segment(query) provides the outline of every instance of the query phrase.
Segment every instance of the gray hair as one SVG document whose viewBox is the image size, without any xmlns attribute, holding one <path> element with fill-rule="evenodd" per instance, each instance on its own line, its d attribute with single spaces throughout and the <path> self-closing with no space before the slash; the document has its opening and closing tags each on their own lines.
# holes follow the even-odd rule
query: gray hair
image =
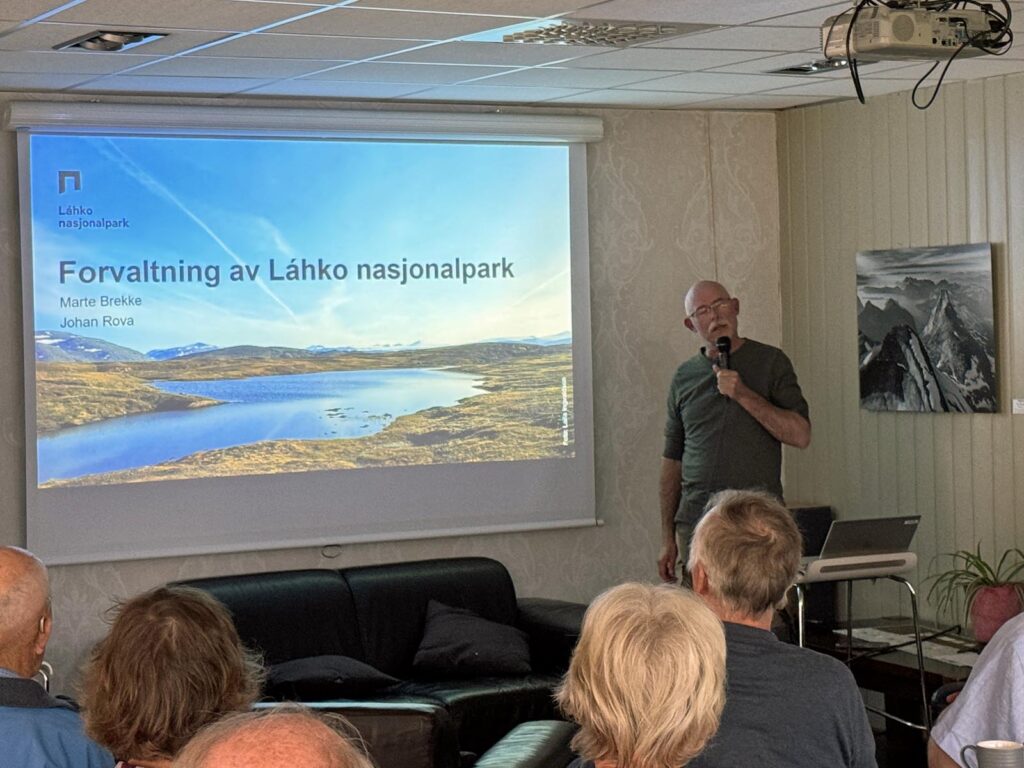
<svg viewBox="0 0 1024 768">
<path fill-rule="evenodd" d="M 743 615 L 753 617 L 781 604 L 797 576 L 802 552 L 802 538 L 791 513 L 774 497 L 763 492 L 729 490 L 715 495 L 709 503 L 710 509 L 698 523 L 692 537 L 688 568 L 692 571 L 695 564 L 700 564 L 708 576 L 709 591 L 727 607 Z"/>
</svg>

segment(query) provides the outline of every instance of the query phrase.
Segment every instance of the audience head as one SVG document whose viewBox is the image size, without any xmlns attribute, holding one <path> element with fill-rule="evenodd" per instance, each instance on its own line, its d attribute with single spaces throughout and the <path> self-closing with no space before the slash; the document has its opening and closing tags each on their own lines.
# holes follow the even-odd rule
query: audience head
<svg viewBox="0 0 1024 768">
<path fill-rule="evenodd" d="M 52 621 L 47 570 L 40 560 L 23 548 L 0 546 L 0 666 L 26 678 L 34 676 L 39 670 L 50 635 Z"/>
<path fill-rule="evenodd" d="M 725 698 L 725 642 L 722 624 L 704 604 L 690 592 L 675 586 L 629 583 L 610 589 L 595 599 L 586 612 L 579 641 L 564 681 L 556 695 L 563 711 L 581 726 L 572 746 L 586 759 L 610 761 L 620 768 L 679 768 L 699 753 L 717 729 Z"/>
<path fill-rule="evenodd" d="M 372 763 L 354 743 L 358 738 L 351 726 L 339 715 L 314 713 L 308 709 L 297 705 L 285 705 L 229 716 L 202 730 L 179 754 L 173 764 L 174 768 L 292 768 L 297 765 L 306 768 L 373 768 Z"/>
<path fill-rule="evenodd" d="M 796 579 L 801 560 L 802 538 L 790 512 L 773 496 L 755 491 L 723 491 L 709 501 L 709 510 L 696 526 L 692 538 L 688 564 L 695 590 L 705 598 L 718 614 L 752 621 L 770 619 L 773 609 L 782 604 L 787 591 Z"/>
<path fill-rule="evenodd" d="M 169 761 L 199 729 L 229 713 L 247 709 L 259 694 L 263 670 L 258 660 L 244 649 L 227 610 L 206 592 L 184 587 L 159 587 L 116 606 L 109 634 L 96 646 L 87 665 L 82 686 L 82 699 L 87 733 L 121 760 Z"/>
</svg>

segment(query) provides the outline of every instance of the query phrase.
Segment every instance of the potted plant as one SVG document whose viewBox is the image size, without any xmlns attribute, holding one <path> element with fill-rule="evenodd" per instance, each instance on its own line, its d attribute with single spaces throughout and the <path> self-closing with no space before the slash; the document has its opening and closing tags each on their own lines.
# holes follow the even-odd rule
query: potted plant
<svg viewBox="0 0 1024 768">
<path fill-rule="evenodd" d="M 953 568 L 929 577 L 932 582 L 928 595 L 929 602 L 933 602 L 940 612 L 950 612 L 959 598 L 963 598 L 964 618 L 970 618 L 975 639 L 982 643 L 988 642 L 1002 624 L 1024 608 L 1024 585 L 1018 579 L 1024 571 L 1024 552 L 1016 547 L 1008 549 L 1003 553 L 994 567 L 981 555 L 980 542 L 975 551 L 961 550 L 946 555 L 953 558 Z"/>
</svg>

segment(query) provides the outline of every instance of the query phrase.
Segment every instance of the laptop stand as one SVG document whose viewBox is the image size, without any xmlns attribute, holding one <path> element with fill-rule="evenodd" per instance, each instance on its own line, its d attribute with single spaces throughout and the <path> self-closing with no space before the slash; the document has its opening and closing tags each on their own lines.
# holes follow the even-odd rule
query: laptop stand
<svg viewBox="0 0 1024 768">
<path fill-rule="evenodd" d="M 912 612 L 912 621 L 924 723 L 914 723 L 872 706 L 866 706 L 867 710 L 910 728 L 929 733 L 932 725 L 932 716 L 926 686 L 924 658 L 919 620 L 917 593 L 909 581 L 893 572 L 885 573 L 876 573 L 874 569 L 862 575 L 857 575 L 846 568 L 838 568 L 832 571 L 826 568 L 811 576 L 801 575 L 794 586 L 797 596 L 798 628 L 798 646 L 805 647 L 805 618 L 804 607 L 806 583 L 833 581 L 843 581 L 847 583 L 846 616 L 846 662 L 848 666 L 858 658 L 853 655 L 852 599 L 854 581 L 870 579 L 887 578 L 905 587 L 909 593 Z M 889 647 L 872 649 L 873 655 L 896 649 L 898 645 Z M 904 562 L 898 570 L 908 570 Z M 817 561 L 827 565 L 829 560 Z"/>
</svg>

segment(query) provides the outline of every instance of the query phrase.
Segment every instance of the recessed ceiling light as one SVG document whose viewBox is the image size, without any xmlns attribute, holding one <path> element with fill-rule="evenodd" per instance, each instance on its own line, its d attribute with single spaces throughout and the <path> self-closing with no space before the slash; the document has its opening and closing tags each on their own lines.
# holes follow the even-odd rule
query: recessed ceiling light
<svg viewBox="0 0 1024 768">
<path fill-rule="evenodd" d="M 845 69 L 849 69 L 849 61 L 844 58 L 837 57 L 817 60 L 802 64 L 766 71 L 766 74 L 787 74 L 808 75 Z M 862 67 L 875 62 L 862 62 L 858 61 L 858 66 Z"/>
<path fill-rule="evenodd" d="M 117 52 L 126 50 L 166 37 L 166 33 L 127 31 L 95 31 L 54 46 L 55 50 L 79 49 L 88 51 L 109 52 Z"/>
</svg>

